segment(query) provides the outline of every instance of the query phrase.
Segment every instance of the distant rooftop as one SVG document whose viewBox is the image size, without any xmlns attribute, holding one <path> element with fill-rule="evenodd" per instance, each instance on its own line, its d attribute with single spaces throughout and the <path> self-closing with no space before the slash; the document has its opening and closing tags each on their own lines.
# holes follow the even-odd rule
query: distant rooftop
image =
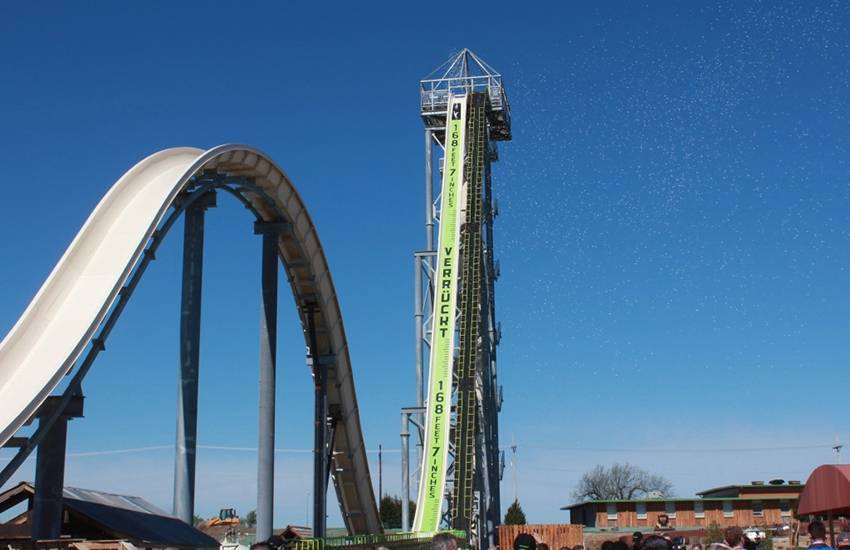
<svg viewBox="0 0 850 550">
<path fill-rule="evenodd" d="M 805 485 L 799 481 L 787 481 L 776 479 L 769 482 L 755 481 L 745 485 L 729 485 L 709 489 L 696 493 L 696 497 L 647 497 L 635 499 L 610 499 L 588 500 L 575 503 L 559 508 L 563 510 L 567 510 L 588 504 L 627 503 L 676 502 L 709 501 L 726 501 L 751 500 L 752 497 L 740 496 L 742 492 L 746 493 L 748 489 L 765 490 L 769 493 L 774 492 L 781 493 L 783 489 L 801 493 Z M 781 495 L 775 496 L 759 496 L 759 500 L 782 500 L 788 497 Z"/>
<path fill-rule="evenodd" d="M 693 497 L 672 497 L 666 498 L 662 497 L 656 498 L 626 499 L 614 499 L 590 500 L 573 503 L 560 508 L 562 510 L 567 510 L 589 504 L 628 503 L 690 502 L 698 501 L 703 502 L 736 501 L 749 501 L 754 499 L 751 497 L 701 497 L 695 496 Z M 791 497 L 779 496 L 761 496 L 757 499 L 766 501 L 783 500 Z"/>
<path fill-rule="evenodd" d="M 726 494 L 736 494 L 748 490 L 771 490 L 790 489 L 802 491 L 804 484 L 799 481 L 793 480 L 787 482 L 781 479 L 775 479 L 768 482 L 760 481 L 753 481 L 749 484 L 735 485 L 727 485 L 704 490 L 696 493 L 699 496 L 720 496 Z"/>
</svg>

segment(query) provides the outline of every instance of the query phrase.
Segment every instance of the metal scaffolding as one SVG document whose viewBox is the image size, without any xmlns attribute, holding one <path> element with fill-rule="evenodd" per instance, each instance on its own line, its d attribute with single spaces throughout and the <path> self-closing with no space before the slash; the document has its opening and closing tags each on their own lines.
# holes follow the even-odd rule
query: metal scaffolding
<svg viewBox="0 0 850 550">
<path fill-rule="evenodd" d="M 423 433 L 428 360 L 431 340 L 437 234 L 439 229 L 441 165 L 443 161 L 447 106 L 451 95 L 476 94 L 481 103 L 486 131 L 480 133 L 476 149 L 480 154 L 476 176 L 479 180 L 477 234 L 476 291 L 468 310 L 475 313 L 474 334 L 462 336 L 476 352 L 470 356 L 474 368 L 473 405 L 472 419 L 475 437 L 471 471 L 459 470 L 471 478 L 468 502 L 460 504 L 475 517 L 468 523 L 457 518 L 457 506 L 452 506 L 457 470 L 453 460 L 458 449 L 451 445 L 444 510 L 444 527 L 460 526 L 469 530 L 472 541 L 481 549 L 493 545 L 501 508 L 499 487 L 503 470 L 503 458 L 499 450 L 498 417 L 502 402 L 502 394 L 497 375 L 496 360 L 501 331 L 495 315 L 495 284 L 500 271 L 493 254 L 493 223 L 498 211 L 492 191 L 491 163 L 499 158 L 495 141 L 511 140 L 510 110 L 501 75 L 467 48 L 453 56 L 420 82 L 420 110 L 425 126 L 425 249 L 414 253 L 414 297 L 416 406 L 402 409 L 402 528 L 408 530 L 412 521 L 408 508 L 411 484 L 418 487 L 424 439 Z M 412 425 L 416 438 L 416 467 L 411 475 L 408 453 Z M 455 378 L 451 404 L 458 410 L 457 378 Z M 458 338 L 458 346 L 463 347 L 463 340 Z M 458 420 L 455 415 L 453 429 Z"/>
<path fill-rule="evenodd" d="M 511 137 L 511 126 L 510 107 L 500 74 L 468 49 L 464 49 L 451 57 L 420 82 L 420 112 L 426 127 L 442 131 L 445 127 L 445 120 L 449 97 L 455 95 L 478 93 L 485 93 L 490 101 L 487 113 L 491 141 L 509 141 Z"/>
</svg>

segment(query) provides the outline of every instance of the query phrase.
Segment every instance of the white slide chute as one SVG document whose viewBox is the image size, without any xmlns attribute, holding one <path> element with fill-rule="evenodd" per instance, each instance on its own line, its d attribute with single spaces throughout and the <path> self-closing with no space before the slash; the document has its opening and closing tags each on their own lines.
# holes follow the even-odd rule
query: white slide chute
<svg viewBox="0 0 850 550">
<path fill-rule="evenodd" d="M 192 176 L 209 169 L 227 175 L 251 177 L 274 203 L 274 209 L 259 196 L 245 196 L 267 222 L 282 212 L 293 231 L 280 235 L 279 252 L 298 305 L 307 300 L 318 303 L 318 312 L 314 315 L 319 349 L 328 351 L 328 404 L 341 412 L 334 439 L 335 485 L 343 516 L 350 533 L 377 533 L 381 531 L 363 440 L 346 336 L 332 279 L 318 236 L 301 198 L 284 172 L 262 153 L 243 145 L 225 145 L 207 151 L 193 148 L 171 148 L 145 158 L 120 178 L 100 201 L 16 324 L 0 343 L 0 445 L 4 444 L 23 426 L 80 358 L 144 252 L 145 247 L 181 191 L 190 183 Z M 301 307 L 302 325 L 307 326 Z"/>
<path fill-rule="evenodd" d="M 464 188 L 464 162 L 467 96 L 451 96 L 448 104 L 445 155 L 441 193 L 437 263 L 434 275 L 435 282 L 432 337 L 429 361 L 429 386 L 426 410 L 424 451 L 414 526 L 415 532 L 433 532 L 439 529 L 446 485 L 451 422 L 451 403 L 456 327 L 456 311 L 459 271 L 460 230 L 463 222 Z"/>
</svg>

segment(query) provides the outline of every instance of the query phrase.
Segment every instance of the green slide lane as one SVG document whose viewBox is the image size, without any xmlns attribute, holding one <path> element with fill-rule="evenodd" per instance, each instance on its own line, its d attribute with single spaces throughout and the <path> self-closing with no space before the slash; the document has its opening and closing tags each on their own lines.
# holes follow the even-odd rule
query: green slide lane
<svg viewBox="0 0 850 550">
<path fill-rule="evenodd" d="M 447 118 L 445 158 L 443 174 L 437 261 L 434 279 L 434 308 L 429 370 L 429 385 L 426 415 L 425 445 L 414 526 L 415 532 L 433 532 L 438 530 L 445 487 L 450 425 L 453 352 L 455 341 L 455 330 L 459 251 L 459 219 L 463 170 L 466 96 L 451 97 Z"/>
</svg>

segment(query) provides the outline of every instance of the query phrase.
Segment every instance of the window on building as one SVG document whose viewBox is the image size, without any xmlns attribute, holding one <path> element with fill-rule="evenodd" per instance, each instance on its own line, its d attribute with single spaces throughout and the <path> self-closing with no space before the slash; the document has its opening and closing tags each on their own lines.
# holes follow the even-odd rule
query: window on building
<svg viewBox="0 0 850 550">
<path fill-rule="evenodd" d="M 752 507 L 753 517 L 763 517 L 763 502 L 760 500 L 752 500 Z"/>
<path fill-rule="evenodd" d="M 723 518 L 730 518 L 734 517 L 733 508 L 733 502 L 729 500 L 725 500 L 723 503 Z"/>
<path fill-rule="evenodd" d="M 637 519 L 642 520 L 647 519 L 647 506 L 645 502 L 636 502 L 636 511 Z"/>
<path fill-rule="evenodd" d="M 665 511 L 667 515 L 670 519 L 675 519 L 676 517 L 676 507 L 675 502 L 674 502 L 669 501 L 665 503 Z"/>
<path fill-rule="evenodd" d="M 791 515 L 790 500 L 780 500 L 779 505 L 782 517 L 790 517 Z"/>
<path fill-rule="evenodd" d="M 617 507 L 616 503 L 608 503 L 606 509 L 607 507 L 607 519 L 610 521 L 614 520 L 615 522 L 617 519 Z"/>
<path fill-rule="evenodd" d="M 705 518 L 704 503 L 701 501 L 694 501 L 694 510 L 695 518 L 699 519 L 701 518 Z"/>
</svg>

